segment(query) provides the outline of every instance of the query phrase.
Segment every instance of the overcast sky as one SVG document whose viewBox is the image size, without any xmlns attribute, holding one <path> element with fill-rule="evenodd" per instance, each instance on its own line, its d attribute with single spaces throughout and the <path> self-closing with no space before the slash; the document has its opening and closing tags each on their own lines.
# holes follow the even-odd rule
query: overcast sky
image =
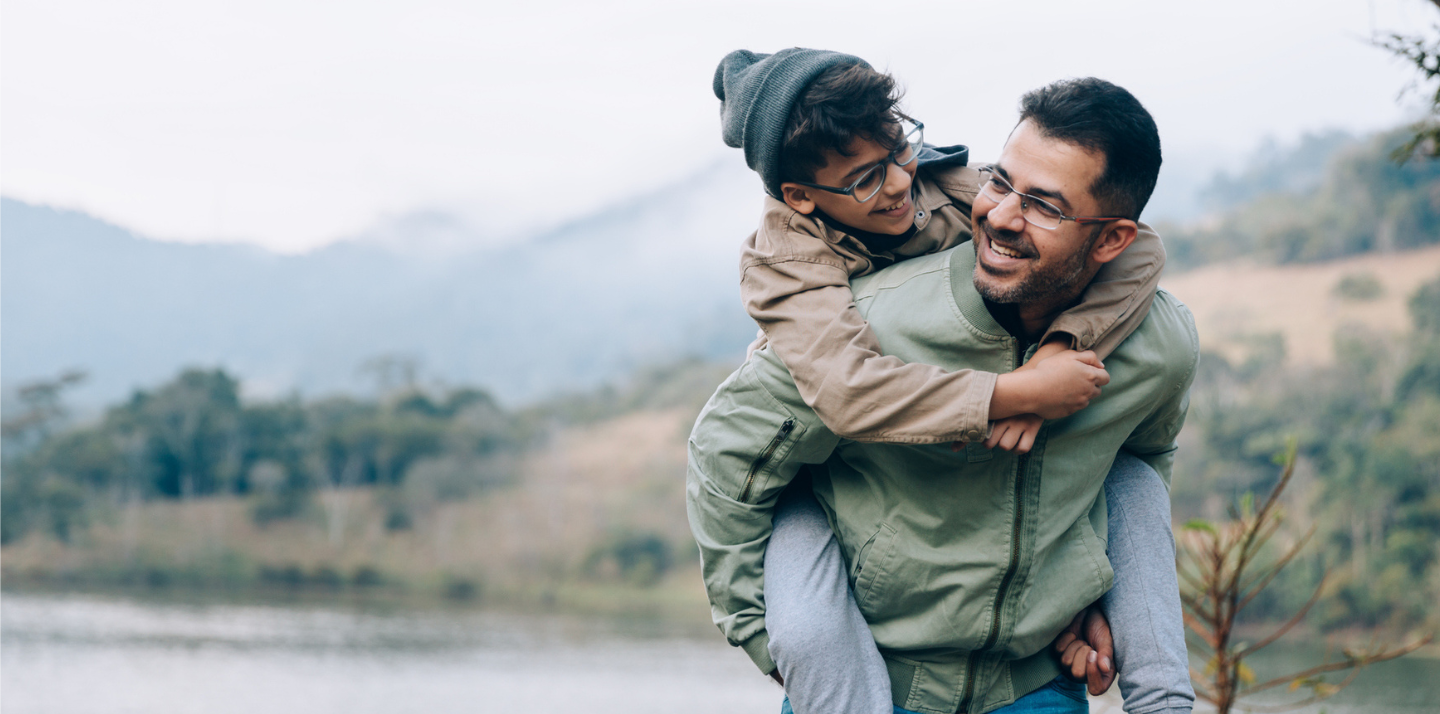
<svg viewBox="0 0 1440 714">
<path fill-rule="evenodd" d="M 720 57 L 736 47 L 768 52 L 794 45 L 846 50 L 894 72 L 908 89 L 907 105 L 936 143 L 967 143 L 978 158 L 995 156 L 1012 124 L 1019 94 L 1061 77 L 1097 75 L 1128 87 L 1153 111 L 1172 165 L 1205 165 L 1241 157 L 1267 136 L 1290 141 L 1306 131 L 1335 127 L 1363 131 L 1391 126 L 1412 115 L 1394 101 L 1413 73 L 1365 42 L 1374 30 L 1424 30 L 1437 13 L 1423 0 L 1298 0 L 942 2 L 722 2 L 529 0 L 525 2 L 203 2 L 199 0 L 6 0 L 0 29 L 0 192 L 19 199 L 81 209 L 154 237 L 188 241 L 244 241 L 296 253 L 354 234 L 386 218 L 424 209 L 451 210 L 495 237 L 523 235 L 715 164 L 743 159 L 721 143 L 711 76 Z"/>
</svg>

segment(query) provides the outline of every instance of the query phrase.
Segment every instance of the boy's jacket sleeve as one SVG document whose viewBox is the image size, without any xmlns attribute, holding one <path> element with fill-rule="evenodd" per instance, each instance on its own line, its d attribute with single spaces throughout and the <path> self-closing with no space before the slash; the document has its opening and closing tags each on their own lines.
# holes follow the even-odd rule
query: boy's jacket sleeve
<svg viewBox="0 0 1440 714">
<path fill-rule="evenodd" d="M 988 431 L 989 408 L 997 375 L 968 369 L 948 372 L 932 365 L 909 363 L 881 353 L 881 345 L 855 305 L 849 278 L 874 271 L 876 257 L 826 241 L 822 224 L 769 200 L 763 227 L 747 241 L 742 262 L 741 294 L 748 312 L 761 327 L 770 346 L 790 370 L 802 399 L 837 436 L 858 441 L 916 444 L 982 440 Z"/>
<path fill-rule="evenodd" d="M 1072 337 L 1071 346 L 1078 350 L 1093 350 L 1102 361 L 1147 318 L 1167 257 L 1159 235 L 1145 223 L 1139 223 L 1139 230 L 1134 241 L 1119 257 L 1103 266 L 1082 296 L 1082 302 L 1057 317 L 1049 327 L 1042 342 L 1055 333 L 1067 333 Z"/>
<path fill-rule="evenodd" d="M 722 384 L 700 414 L 689 440 L 686 491 L 687 514 L 701 555 L 703 578 L 712 607 L 712 619 L 732 644 L 743 648 L 764 674 L 773 671 L 764 619 L 763 576 L 764 553 L 772 530 L 772 514 L 779 496 L 804 464 L 822 464 L 839 441 L 803 403 L 783 365 L 767 349 L 756 353 Z"/>
</svg>

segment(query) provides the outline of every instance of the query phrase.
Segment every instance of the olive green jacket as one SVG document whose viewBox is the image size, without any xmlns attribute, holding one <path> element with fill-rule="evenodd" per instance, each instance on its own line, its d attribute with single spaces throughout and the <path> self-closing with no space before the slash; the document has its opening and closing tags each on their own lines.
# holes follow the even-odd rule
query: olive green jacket
<svg viewBox="0 0 1440 714">
<path fill-rule="evenodd" d="M 857 602 L 889 667 L 894 705 L 921 713 L 986 712 L 1011 702 L 1055 677 L 1060 670 L 1046 647 L 1077 612 L 1097 599 L 1111 586 L 1112 573 L 1105 552 L 1106 515 L 1101 486 L 1115 454 L 1121 447 L 1144 459 L 1168 480 L 1198 353 L 1198 340 L 1189 310 L 1165 291 L 1158 291 L 1145 321 L 1105 361 L 1112 381 L 1089 407 L 1065 419 L 1047 422 L 1028 456 L 987 450 L 974 443 L 956 453 L 947 445 L 894 445 L 840 440 L 804 404 L 784 364 L 768 348 L 758 351 L 722 384 L 702 412 L 690 437 L 686 508 L 699 548 L 714 620 L 732 644 L 742 647 L 765 673 L 773 670 L 764 623 L 763 559 L 777 497 L 803 465 L 814 464 L 814 491 L 827 513 L 847 563 Z M 1023 362 L 1017 341 L 996 322 L 973 287 L 974 247 L 968 242 L 948 251 L 907 261 L 854 281 L 855 300 L 886 352 L 909 362 L 1007 373 Z"/>
</svg>

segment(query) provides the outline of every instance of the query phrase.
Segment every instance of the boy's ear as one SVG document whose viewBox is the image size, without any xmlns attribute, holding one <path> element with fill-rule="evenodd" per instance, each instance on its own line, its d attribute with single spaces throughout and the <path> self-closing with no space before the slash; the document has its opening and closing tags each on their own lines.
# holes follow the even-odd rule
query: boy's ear
<svg viewBox="0 0 1440 714">
<path fill-rule="evenodd" d="M 1090 257 L 1097 263 L 1108 263 L 1116 258 L 1134 242 L 1138 232 L 1138 225 L 1133 221 L 1126 219 L 1115 221 L 1107 225 L 1093 246 Z"/>
<path fill-rule="evenodd" d="M 799 213 L 807 215 L 815 211 L 815 204 L 811 197 L 807 188 L 795 183 L 786 182 L 781 184 L 783 200 L 788 206 Z"/>
</svg>

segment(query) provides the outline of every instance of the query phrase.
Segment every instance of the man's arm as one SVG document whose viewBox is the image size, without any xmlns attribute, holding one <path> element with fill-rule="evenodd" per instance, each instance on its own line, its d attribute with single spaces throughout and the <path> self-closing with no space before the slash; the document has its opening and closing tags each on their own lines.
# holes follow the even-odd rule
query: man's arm
<svg viewBox="0 0 1440 714">
<path fill-rule="evenodd" d="M 686 491 L 687 513 L 702 559 L 702 575 L 712 607 L 713 620 L 732 644 L 743 648 L 764 674 L 776 670 L 770 656 L 764 618 L 763 564 L 777 498 L 803 465 L 823 463 L 839 441 L 804 404 L 785 366 L 767 349 L 761 349 L 723 383 L 702 411 L 690 436 Z"/>
</svg>

